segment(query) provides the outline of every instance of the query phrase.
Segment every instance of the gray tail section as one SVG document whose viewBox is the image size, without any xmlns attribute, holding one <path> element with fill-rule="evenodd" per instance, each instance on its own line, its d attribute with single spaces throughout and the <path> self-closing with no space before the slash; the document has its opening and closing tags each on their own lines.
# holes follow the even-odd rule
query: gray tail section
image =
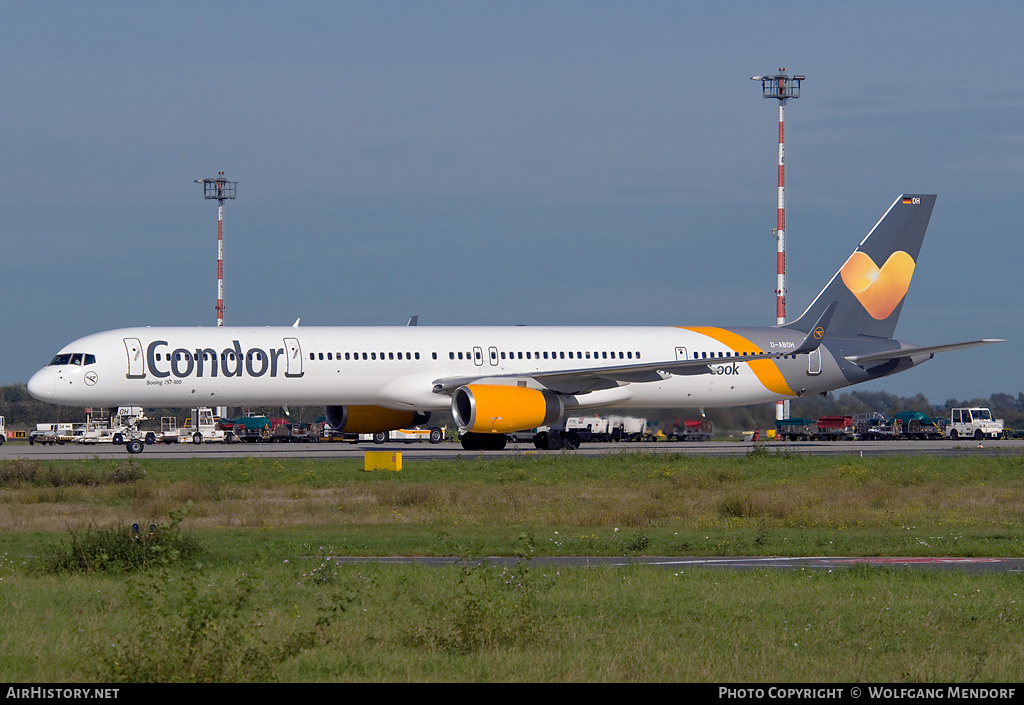
<svg viewBox="0 0 1024 705">
<path fill-rule="evenodd" d="M 892 339 L 936 199 L 934 194 L 905 194 L 898 197 L 827 285 L 800 317 L 783 327 L 807 333 L 832 302 L 837 302 L 828 331 L 828 335 L 861 335 Z"/>
</svg>

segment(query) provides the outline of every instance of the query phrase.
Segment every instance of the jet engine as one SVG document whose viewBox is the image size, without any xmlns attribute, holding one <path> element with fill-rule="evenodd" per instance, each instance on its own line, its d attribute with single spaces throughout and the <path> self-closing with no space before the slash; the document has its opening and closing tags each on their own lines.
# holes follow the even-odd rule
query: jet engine
<svg viewBox="0 0 1024 705">
<path fill-rule="evenodd" d="M 552 392 L 517 386 L 503 385 L 469 385 L 456 388 L 452 398 L 452 413 L 461 433 L 505 433 L 558 423 L 564 412 L 564 406 L 560 397 Z"/>
<path fill-rule="evenodd" d="M 425 423 L 429 420 L 430 414 L 413 411 L 397 410 L 371 405 L 357 406 L 327 406 L 325 410 L 325 418 L 328 428 L 335 432 L 371 434 L 416 426 Z"/>
</svg>

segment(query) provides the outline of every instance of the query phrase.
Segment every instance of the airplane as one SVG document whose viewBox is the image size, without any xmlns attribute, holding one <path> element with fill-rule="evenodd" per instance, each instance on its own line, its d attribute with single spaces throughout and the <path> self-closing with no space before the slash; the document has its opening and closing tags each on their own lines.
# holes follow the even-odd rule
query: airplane
<svg viewBox="0 0 1024 705">
<path fill-rule="evenodd" d="M 259 405 L 325 405 L 326 426 L 339 433 L 379 433 L 425 423 L 431 413 L 451 410 L 466 450 L 501 450 L 509 433 L 559 424 L 570 412 L 603 408 L 708 408 L 766 403 L 826 392 L 911 369 L 941 352 L 1000 342 L 997 338 L 922 347 L 892 338 L 937 196 L 907 193 L 897 198 L 802 315 L 789 323 L 769 327 L 639 326 L 605 327 L 444 326 L 346 327 L 246 327 L 135 327 L 87 335 L 67 345 L 28 381 L 28 390 L 38 400 L 69 405 L 187 407 Z M 579 438 L 554 430 L 534 436 L 538 448 L 576 448 Z M 142 442 L 128 443 L 129 452 L 142 452 Z"/>
</svg>

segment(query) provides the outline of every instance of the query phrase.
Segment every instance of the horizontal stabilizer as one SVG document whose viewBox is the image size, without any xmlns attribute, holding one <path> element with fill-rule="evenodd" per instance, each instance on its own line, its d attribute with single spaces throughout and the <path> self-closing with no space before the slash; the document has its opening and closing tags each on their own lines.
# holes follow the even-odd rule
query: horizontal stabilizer
<svg viewBox="0 0 1024 705">
<path fill-rule="evenodd" d="M 848 361 L 858 364 L 869 362 L 878 362 L 901 358 L 915 357 L 921 355 L 927 355 L 985 345 L 993 343 L 1006 342 L 1005 339 L 982 339 L 980 340 L 925 347 L 914 347 L 890 350 L 859 355 L 853 355 L 845 357 Z"/>
</svg>

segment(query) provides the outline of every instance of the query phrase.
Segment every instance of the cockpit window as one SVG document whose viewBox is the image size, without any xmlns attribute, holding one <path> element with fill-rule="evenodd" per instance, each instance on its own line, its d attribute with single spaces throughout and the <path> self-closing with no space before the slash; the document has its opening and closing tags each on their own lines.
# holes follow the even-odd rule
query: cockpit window
<svg viewBox="0 0 1024 705">
<path fill-rule="evenodd" d="M 95 364 L 96 359 L 94 354 L 70 353 L 63 353 L 55 356 L 49 365 L 77 365 L 79 366 Z"/>
</svg>

